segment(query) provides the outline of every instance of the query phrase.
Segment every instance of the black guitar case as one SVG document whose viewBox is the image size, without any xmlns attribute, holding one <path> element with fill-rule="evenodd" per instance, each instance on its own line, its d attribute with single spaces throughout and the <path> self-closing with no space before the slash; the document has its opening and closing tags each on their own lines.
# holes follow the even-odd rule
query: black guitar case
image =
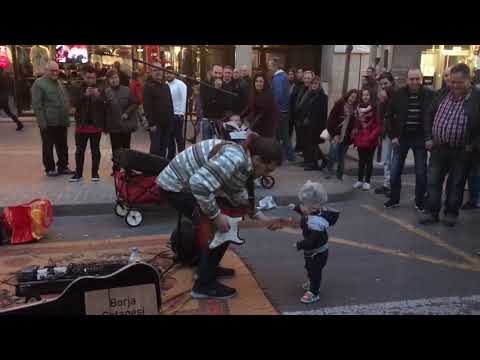
<svg viewBox="0 0 480 360">
<path fill-rule="evenodd" d="M 130 264 L 107 276 L 92 277 L 92 276 L 81 277 L 75 280 L 57 297 L 53 299 L 43 300 L 40 302 L 0 311 L 0 315 L 31 315 L 50 316 L 54 315 L 65 316 L 70 316 L 87 315 L 86 308 L 86 293 L 92 291 L 110 289 L 123 288 L 140 285 L 147 285 L 151 284 L 155 286 L 155 298 L 151 299 L 155 304 L 155 308 L 160 310 L 161 301 L 160 275 L 157 269 L 147 263 L 138 263 Z"/>
</svg>

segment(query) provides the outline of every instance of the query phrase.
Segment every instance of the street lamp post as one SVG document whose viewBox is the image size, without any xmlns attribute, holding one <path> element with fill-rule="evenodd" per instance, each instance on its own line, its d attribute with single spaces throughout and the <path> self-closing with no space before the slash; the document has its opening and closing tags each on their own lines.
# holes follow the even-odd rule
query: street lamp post
<svg viewBox="0 0 480 360">
<path fill-rule="evenodd" d="M 349 78 L 350 62 L 351 58 L 351 54 L 353 50 L 353 45 L 347 45 L 346 50 L 346 57 L 344 75 L 342 93 L 342 95 L 345 95 L 347 91 Z"/>
</svg>

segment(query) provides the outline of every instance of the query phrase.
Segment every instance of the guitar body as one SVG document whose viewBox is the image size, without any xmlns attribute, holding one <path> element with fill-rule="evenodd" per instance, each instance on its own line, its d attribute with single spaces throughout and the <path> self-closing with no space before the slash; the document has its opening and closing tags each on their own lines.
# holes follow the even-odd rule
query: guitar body
<svg viewBox="0 0 480 360">
<path fill-rule="evenodd" d="M 86 315 L 131 315 L 158 314 L 161 304 L 160 275 L 157 269 L 147 263 L 138 263 L 130 264 L 107 276 L 95 277 L 91 276 L 81 277 L 75 280 L 56 298 L 43 301 L 6 310 L 0 311 L 0 315 L 39 315 L 43 316 L 58 315 L 62 316 L 67 315 L 71 316 Z"/>
<path fill-rule="evenodd" d="M 200 249 L 204 250 L 209 248 L 210 242 L 215 238 L 216 228 L 213 222 L 208 217 L 201 213 L 198 216 L 198 221 L 196 227 L 196 246 Z M 221 209 L 221 213 L 229 217 L 234 218 L 242 218 L 248 214 L 248 208 L 243 208 L 229 209 Z"/>
</svg>

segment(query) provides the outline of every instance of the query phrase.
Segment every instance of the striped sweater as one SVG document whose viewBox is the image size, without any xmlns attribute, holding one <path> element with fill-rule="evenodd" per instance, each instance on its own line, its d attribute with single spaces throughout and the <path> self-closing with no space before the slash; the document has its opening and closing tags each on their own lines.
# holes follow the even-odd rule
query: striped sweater
<svg viewBox="0 0 480 360">
<path fill-rule="evenodd" d="M 248 193 L 246 189 L 247 179 L 253 175 L 253 167 L 250 155 L 239 145 L 229 142 L 224 142 L 228 145 L 223 146 L 217 154 L 208 160 L 209 155 L 213 148 L 224 140 L 211 139 L 197 143 L 176 156 L 157 178 L 157 183 L 163 190 L 173 192 L 191 192 L 196 199 L 203 213 L 212 219 L 219 215 L 220 210 L 215 199 L 217 197 L 226 197 L 234 206 L 245 205 L 248 201 Z"/>
</svg>

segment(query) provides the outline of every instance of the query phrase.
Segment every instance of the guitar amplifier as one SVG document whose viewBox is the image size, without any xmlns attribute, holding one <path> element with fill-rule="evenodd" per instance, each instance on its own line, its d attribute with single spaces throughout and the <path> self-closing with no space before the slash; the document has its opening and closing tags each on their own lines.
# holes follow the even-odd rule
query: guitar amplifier
<svg viewBox="0 0 480 360">
<path fill-rule="evenodd" d="M 73 264 L 66 266 L 54 266 L 40 267 L 36 266 L 23 269 L 16 274 L 17 285 L 16 286 L 16 296 L 30 298 L 38 297 L 43 294 L 52 294 L 62 292 L 71 282 L 80 277 L 85 276 L 103 276 L 111 274 L 125 266 L 128 262 L 122 262 L 89 263 Z"/>
</svg>

